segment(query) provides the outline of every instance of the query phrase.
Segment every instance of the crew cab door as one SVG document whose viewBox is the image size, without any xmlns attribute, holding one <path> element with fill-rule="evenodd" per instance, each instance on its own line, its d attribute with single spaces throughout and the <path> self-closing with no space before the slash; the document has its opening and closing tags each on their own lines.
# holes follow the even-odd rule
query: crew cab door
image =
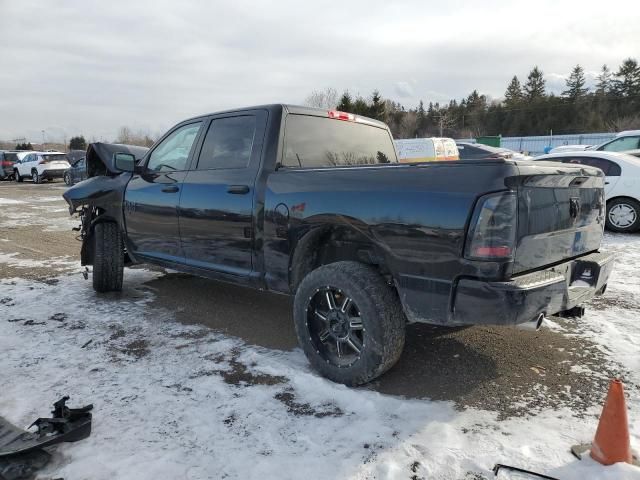
<svg viewBox="0 0 640 480">
<path fill-rule="evenodd" d="M 264 134 L 268 112 L 261 110 L 231 113 L 212 117 L 197 158 L 184 180 L 179 211 L 182 245 L 188 265 L 237 276 L 245 276 L 251 273 L 253 266 L 255 183 L 259 171 Z"/>
<path fill-rule="evenodd" d="M 127 246 L 134 255 L 146 256 L 168 261 L 184 263 L 184 254 L 181 249 L 178 215 L 177 211 L 183 184 L 189 163 L 192 159 L 203 122 L 198 121 L 191 123 L 183 124 L 170 131 L 144 158 L 145 167 L 142 173 L 133 175 L 127 186 L 124 197 L 124 216 L 127 234 Z"/>
</svg>

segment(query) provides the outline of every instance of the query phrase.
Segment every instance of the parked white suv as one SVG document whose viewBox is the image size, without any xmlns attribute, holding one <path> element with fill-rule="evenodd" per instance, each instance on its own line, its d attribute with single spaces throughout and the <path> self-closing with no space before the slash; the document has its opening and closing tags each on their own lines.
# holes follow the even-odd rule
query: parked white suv
<svg viewBox="0 0 640 480">
<path fill-rule="evenodd" d="M 14 165 L 14 180 L 21 183 L 25 177 L 31 178 L 34 183 L 40 183 L 44 180 L 50 180 L 54 178 L 62 178 L 65 172 L 70 166 L 66 154 L 58 152 L 29 152 L 23 155 L 19 155 L 19 158 Z"/>
<path fill-rule="evenodd" d="M 606 223 L 607 229 L 617 232 L 634 232 L 640 229 L 640 158 L 621 152 L 587 150 L 583 151 L 552 153 L 536 157 L 535 160 L 554 161 L 565 163 L 577 163 L 596 167 L 601 169 L 605 175 Z"/>
</svg>

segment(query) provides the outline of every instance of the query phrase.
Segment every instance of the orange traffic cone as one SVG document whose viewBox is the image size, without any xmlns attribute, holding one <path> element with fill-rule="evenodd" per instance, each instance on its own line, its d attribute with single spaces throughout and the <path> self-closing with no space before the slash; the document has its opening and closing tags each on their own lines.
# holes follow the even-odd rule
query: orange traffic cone
<svg viewBox="0 0 640 480">
<path fill-rule="evenodd" d="M 611 381 L 607 397 L 604 405 L 595 436 L 591 446 L 590 454 L 593 459 L 604 465 L 610 465 L 619 462 L 634 463 L 630 445 L 630 440 L 626 405 L 623 388 L 623 383 L 617 379 Z"/>
</svg>

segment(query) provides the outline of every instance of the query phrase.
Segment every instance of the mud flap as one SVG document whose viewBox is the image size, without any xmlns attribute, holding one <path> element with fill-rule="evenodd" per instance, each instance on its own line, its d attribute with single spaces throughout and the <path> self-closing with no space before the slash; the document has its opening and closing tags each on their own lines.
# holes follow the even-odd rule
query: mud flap
<svg viewBox="0 0 640 480">
<path fill-rule="evenodd" d="M 70 398 L 66 396 L 53 404 L 52 418 L 39 418 L 30 425 L 29 430 L 34 426 L 38 429 L 34 432 L 22 430 L 0 417 L 0 480 L 15 480 L 23 478 L 29 478 L 35 471 L 48 463 L 50 456 L 43 448 L 64 442 L 74 442 L 88 437 L 91 432 L 92 415 L 90 412 L 94 406 L 90 405 L 81 408 L 73 409 L 66 406 L 66 401 Z"/>
</svg>

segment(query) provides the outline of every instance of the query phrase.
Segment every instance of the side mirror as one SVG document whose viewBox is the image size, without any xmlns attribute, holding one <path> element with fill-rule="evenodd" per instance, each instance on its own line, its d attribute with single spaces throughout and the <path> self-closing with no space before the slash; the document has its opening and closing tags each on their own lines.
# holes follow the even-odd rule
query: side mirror
<svg viewBox="0 0 640 480">
<path fill-rule="evenodd" d="M 114 154 L 114 165 L 116 169 L 126 172 L 134 172 L 136 168 L 136 159 L 134 155 L 129 153 L 123 153 L 119 152 Z"/>
</svg>

